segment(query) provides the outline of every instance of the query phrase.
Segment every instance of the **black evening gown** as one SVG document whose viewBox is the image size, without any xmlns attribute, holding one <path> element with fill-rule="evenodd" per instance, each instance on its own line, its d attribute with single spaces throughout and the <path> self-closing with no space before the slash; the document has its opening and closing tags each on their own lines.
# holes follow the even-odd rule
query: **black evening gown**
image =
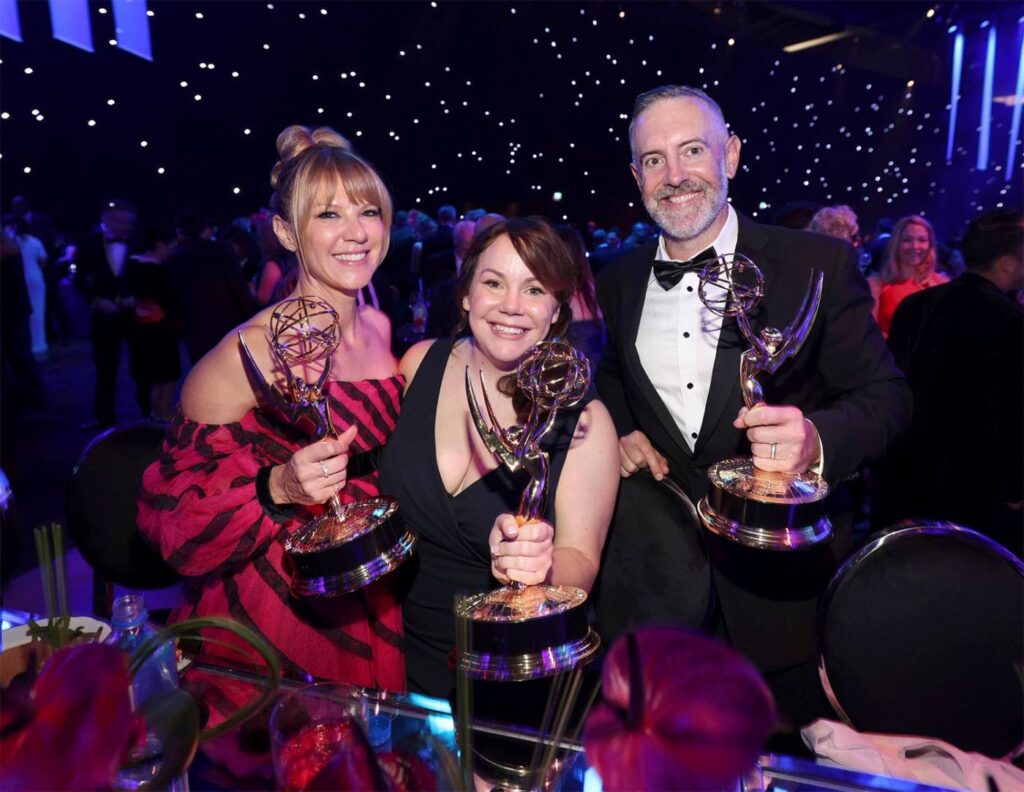
<svg viewBox="0 0 1024 792">
<path fill-rule="evenodd" d="M 440 339 L 428 350 L 404 399 L 398 423 L 386 447 L 381 464 L 380 493 L 396 497 L 405 521 L 419 533 L 416 557 L 405 565 L 404 574 L 408 576 L 403 608 L 408 690 L 447 699 L 455 686 L 449 658 L 455 643 L 454 604 L 456 597 L 487 591 L 499 587 L 491 574 L 488 535 L 499 512 L 515 512 L 528 479 L 525 473 L 511 474 L 501 465 L 453 497 L 445 489 L 438 469 L 435 441 L 436 408 L 441 384 L 449 358 L 450 344 Z M 585 400 L 575 407 L 560 411 L 553 427 L 541 444 L 549 454 L 550 482 L 544 518 L 554 525 L 554 495 L 569 446 Z"/>
</svg>

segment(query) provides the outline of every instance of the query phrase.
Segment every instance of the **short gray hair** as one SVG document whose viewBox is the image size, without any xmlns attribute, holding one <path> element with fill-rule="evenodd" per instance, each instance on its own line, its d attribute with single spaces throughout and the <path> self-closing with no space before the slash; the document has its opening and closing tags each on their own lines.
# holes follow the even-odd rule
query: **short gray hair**
<svg viewBox="0 0 1024 792">
<path fill-rule="evenodd" d="M 683 85 L 673 85 L 669 84 L 658 87 L 638 95 L 635 101 L 629 125 L 629 137 L 631 156 L 634 152 L 634 132 L 637 119 L 644 111 L 654 104 L 662 100 L 674 98 L 694 99 L 702 102 L 711 109 L 714 114 L 722 123 L 724 128 L 728 128 L 720 105 L 701 89 Z"/>
</svg>

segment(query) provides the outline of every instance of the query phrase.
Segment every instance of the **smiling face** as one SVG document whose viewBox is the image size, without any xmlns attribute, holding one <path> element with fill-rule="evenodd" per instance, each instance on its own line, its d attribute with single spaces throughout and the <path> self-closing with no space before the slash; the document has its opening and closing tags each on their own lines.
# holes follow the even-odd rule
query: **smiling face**
<svg viewBox="0 0 1024 792">
<path fill-rule="evenodd" d="M 367 285 L 383 256 L 387 235 L 381 207 L 371 203 L 353 202 L 341 183 L 322 185 L 315 195 L 305 227 L 297 239 L 291 225 L 278 216 L 274 216 L 274 228 L 282 244 L 288 249 L 299 254 L 299 283 L 303 294 L 311 294 L 324 289 L 351 293 Z"/>
<path fill-rule="evenodd" d="M 546 338 L 559 313 L 558 301 L 535 276 L 517 252 L 509 237 L 503 234 L 495 239 L 479 256 L 467 294 L 462 301 L 462 307 L 468 314 L 468 324 L 473 336 L 474 346 L 487 362 L 500 371 L 513 371 L 523 356 L 533 345 Z"/>
<path fill-rule="evenodd" d="M 908 223 L 901 232 L 898 244 L 898 251 L 899 261 L 907 278 L 924 265 L 932 248 L 932 242 L 927 228 L 917 223 Z"/>
<path fill-rule="evenodd" d="M 631 169 L 641 191 L 645 207 L 666 235 L 670 253 L 676 256 L 673 246 L 697 253 L 712 242 L 725 222 L 729 178 L 734 176 L 739 162 L 740 140 L 729 135 L 721 118 L 703 101 L 693 98 L 673 97 L 659 100 L 643 111 L 635 121 L 632 138 L 633 158 Z"/>
</svg>

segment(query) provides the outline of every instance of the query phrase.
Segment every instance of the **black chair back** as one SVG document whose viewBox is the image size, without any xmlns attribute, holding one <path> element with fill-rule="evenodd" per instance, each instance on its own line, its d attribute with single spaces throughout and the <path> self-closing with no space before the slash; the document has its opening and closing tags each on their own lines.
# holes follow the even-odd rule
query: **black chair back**
<svg viewBox="0 0 1024 792">
<path fill-rule="evenodd" d="M 646 470 L 620 481 L 618 497 L 603 553 L 600 571 L 592 596 L 596 618 L 596 628 L 606 646 L 627 630 L 650 624 L 674 624 L 705 630 L 711 625 L 715 607 L 710 567 L 696 510 L 682 490 L 670 481 L 656 481 Z"/>
<path fill-rule="evenodd" d="M 168 424 L 149 420 L 140 420 L 119 425 L 94 438 L 82 453 L 73 471 L 68 497 L 67 512 L 68 527 L 76 546 L 97 575 L 110 582 L 132 589 L 154 589 L 168 586 L 181 579 L 138 531 L 136 501 L 144 471 L 158 456 Z"/>
<path fill-rule="evenodd" d="M 1015 749 L 1024 738 L 1024 689 L 1020 672 L 1024 658 L 1024 566 L 1014 555 L 981 534 L 950 524 L 916 524 L 881 535 L 845 561 L 830 582 L 819 611 L 819 672 L 824 689 L 838 715 L 859 731 L 920 735 L 943 739 L 964 750 L 1000 757 Z"/>
</svg>

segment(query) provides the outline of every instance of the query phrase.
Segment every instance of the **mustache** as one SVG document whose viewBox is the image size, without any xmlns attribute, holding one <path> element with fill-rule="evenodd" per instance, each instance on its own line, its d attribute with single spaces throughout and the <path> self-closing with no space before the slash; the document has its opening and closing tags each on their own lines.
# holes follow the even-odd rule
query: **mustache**
<svg viewBox="0 0 1024 792">
<path fill-rule="evenodd" d="M 702 182 L 694 180 L 686 180 L 675 186 L 666 186 L 661 188 L 654 194 L 654 198 L 658 200 L 696 192 L 707 192 L 708 186 Z"/>
</svg>

